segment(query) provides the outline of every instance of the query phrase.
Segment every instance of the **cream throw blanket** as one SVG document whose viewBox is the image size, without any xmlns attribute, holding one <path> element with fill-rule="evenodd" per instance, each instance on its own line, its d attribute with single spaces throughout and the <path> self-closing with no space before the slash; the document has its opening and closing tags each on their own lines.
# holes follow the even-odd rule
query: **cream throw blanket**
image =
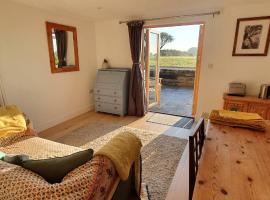
<svg viewBox="0 0 270 200">
<path fill-rule="evenodd" d="M 121 180 L 127 180 L 133 163 L 135 163 L 135 188 L 138 195 L 140 195 L 141 173 L 141 167 L 140 152 L 142 145 L 142 144 L 139 138 L 133 134 L 129 132 L 124 132 L 120 133 L 114 137 L 98 151 L 95 155 L 102 155 L 108 157 L 113 163 L 116 169 Z"/>
</svg>

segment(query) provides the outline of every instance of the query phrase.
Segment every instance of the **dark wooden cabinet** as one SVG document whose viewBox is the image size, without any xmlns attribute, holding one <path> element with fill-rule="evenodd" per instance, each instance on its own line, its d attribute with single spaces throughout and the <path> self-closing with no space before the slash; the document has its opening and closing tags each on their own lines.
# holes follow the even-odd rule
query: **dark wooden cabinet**
<svg viewBox="0 0 270 200">
<path fill-rule="evenodd" d="M 270 110 L 269 108 L 267 115 L 267 119 L 270 119 Z"/>
<path fill-rule="evenodd" d="M 231 101 L 229 102 L 228 102 L 226 106 L 226 110 L 237 111 L 247 112 L 247 105 L 243 103 L 239 102 Z"/>
<path fill-rule="evenodd" d="M 223 98 L 224 100 L 224 109 L 227 110 L 237 111 L 246 112 L 257 113 L 262 117 L 265 119 L 266 119 L 270 120 L 270 100 L 268 99 L 259 99 L 258 97 L 252 96 L 239 97 L 237 96 L 232 96 L 225 94 Z"/>
<path fill-rule="evenodd" d="M 267 109 L 265 105 L 263 105 L 256 103 L 251 103 L 253 104 L 249 104 L 248 111 L 248 112 L 257 113 L 262 117 L 265 119 L 267 118 L 268 111 L 270 110 L 267 106 Z"/>
</svg>

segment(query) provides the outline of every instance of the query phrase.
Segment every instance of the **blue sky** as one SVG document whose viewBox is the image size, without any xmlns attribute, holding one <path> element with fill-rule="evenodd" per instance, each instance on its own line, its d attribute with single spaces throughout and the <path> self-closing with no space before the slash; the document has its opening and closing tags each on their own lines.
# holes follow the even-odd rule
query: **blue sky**
<svg viewBox="0 0 270 200">
<path fill-rule="evenodd" d="M 158 32 L 166 32 L 170 34 L 175 38 L 173 42 L 165 45 L 163 48 L 164 49 L 175 49 L 185 51 L 192 47 L 197 47 L 198 45 L 198 41 L 200 25 L 189 25 L 187 26 L 180 26 L 170 27 L 158 28 L 154 28 L 152 29 Z"/>
</svg>

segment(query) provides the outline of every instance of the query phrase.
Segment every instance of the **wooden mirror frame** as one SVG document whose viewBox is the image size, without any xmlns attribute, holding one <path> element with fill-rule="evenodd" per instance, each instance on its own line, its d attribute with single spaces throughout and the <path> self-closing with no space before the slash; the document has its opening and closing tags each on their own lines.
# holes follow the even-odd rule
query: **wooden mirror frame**
<svg viewBox="0 0 270 200">
<path fill-rule="evenodd" d="M 79 60 L 78 51 L 77 36 L 77 32 L 76 27 L 69 26 L 55 23 L 50 22 L 46 22 L 46 26 L 48 43 L 49 54 L 50 60 L 51 72 L 54 73 L 58 73 L 75 71 L 79 71 Z M 57 68 L 55 65 L 55 58 L 54 54 L 53 45 L 52 31 L 53 29 L 57 29 L 67 31 L 69 31 L 73 33 L 74 52 L 75 61 L 75 65 L 72 67 L 68 66 L 64 66 L 60 68 Z"/>
</svg>

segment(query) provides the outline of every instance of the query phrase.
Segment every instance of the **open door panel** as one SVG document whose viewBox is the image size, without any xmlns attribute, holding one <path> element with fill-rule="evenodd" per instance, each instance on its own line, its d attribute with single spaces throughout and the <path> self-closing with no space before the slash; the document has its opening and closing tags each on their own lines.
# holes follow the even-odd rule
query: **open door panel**
<svg viewBox="0 0 270 200">
<path fill-rule="evenodd" d="M 152 29 L 145 29 L 144 34 L 144 43 L 143 54 L 144 66 L 145 83 L 146 91 L 148 102 L 148 106 L 149 108 L 157 104 L 160 104 L 160 96 L 161 88 L 159 76 L 159 68 L 160 46 L 160 34 L 151 30 Z"/>
</svg>

